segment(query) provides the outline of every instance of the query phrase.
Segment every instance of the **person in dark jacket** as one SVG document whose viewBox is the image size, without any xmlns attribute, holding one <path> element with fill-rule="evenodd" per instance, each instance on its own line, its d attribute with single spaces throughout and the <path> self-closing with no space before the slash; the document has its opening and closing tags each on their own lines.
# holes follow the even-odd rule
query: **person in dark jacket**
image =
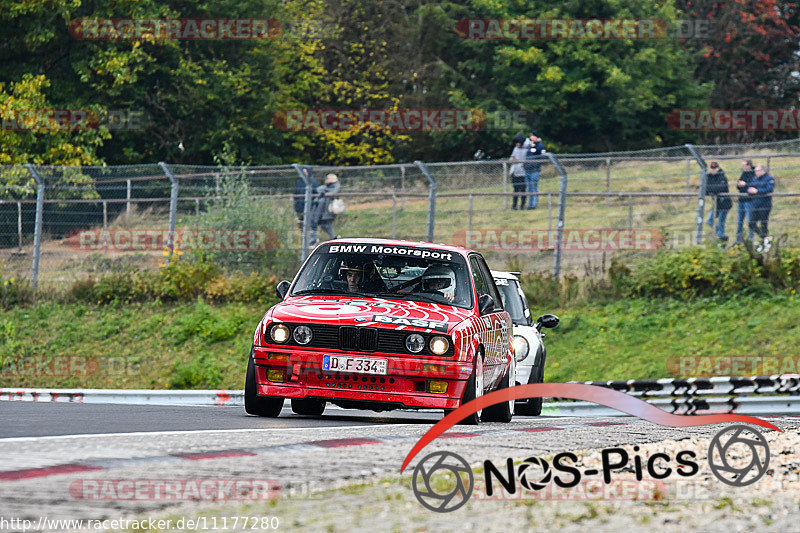
<svg viewBox="0 0 800 533">
<path fill-rule="evenodd" d="M 304 218 L 306 185 L 303 178 L 298 178 L 294 193 L 294 207 L 297 217 L 297 223 L 300 230 L 302 231 Z M 311 211 L 313 211 L 313 197 L 314 193 L 319 186 L 319 184 L 313 176 L 313 169 L 309 166 L 305 166 L 301 168 L 305 175 L 310 178 L 312 189 L 312 202 Z"/>
<path fill-rule="evenodd" d="M 751 198 L 744 196 L 740 196 L 738 200 L 737 209 L 738 215 L 737 222 L 736 243 L 741 245 L 742 238 L 744 219 L 748 218 L 748 226 L 751 219 L 750 214 Z M 741 162 L 742 172 L 737 184 L 737 189 L 740 194 L 746 194 L 750 183 L 755 177 L 752 160 L 744 160 Z M 752 242 L 753 236 L 753 230 L 749 229 L 749 237 Z"/>
<path fill-rule="evenodd" d="M 537 193 L 541 167 L 540 161 L 545 157 L 543 155 L 546 151 L 537 131 L 533 130 L 523 146 L 527 149 L 526 156 L 527 163 L 524 164 L 526 189 L 528 193 Z M 528 209 L 536 209 L 538 202 L 538 195 L 529 195 L 528 200 Z"/>
<path fill-rule="evenodd" d="M 524 194 L 520 194 L 525 191 L 525 173 L 524 166 L 522 162 L 526 160 L 527 150 L 523 145 L 526 139 L 523 133 L 519 133 L 514 136 L 514 147 L 510 159 L 511 163 L 510 172 L 514 192 L 512 209 L 516 210 L 518 198 L 519 198 L 520 209 L 524 209 L 526 203 Z"/>
<path fill-rule="evenodd" d="M 325 184 L 318 187 L 316 191 L 316 200 L 312 214 L 311 221 L 311 244 L 316 243 L 317 228 L 321 226 L 323 230 L 327 232 L 330 239 L 336 238 L 333 228 L 333 225 L 336 215 L 329 210 L 330 205 L 337 196 L 340 190 L 340 186 L 338 178 L 335 174 L 331 173 L 326 176 Z"/>
<path fill-rule="evenodd" d="M 769 250 L 771 243 L 771 239 L 768 235 L 768 220 L 772 206 L 772 199 L 771 194 L 774 190 L 775 179 L 760 165 L 754 168 L 755 179 L 750 182 L 747 192 L 751 196 L 750 217 L 750 230 L 756 233 L 761 240 L 756 251 L 765 252 Z"/>
<path fill-rule="evenodd" d="M 726 196 L 718 196 L 721 194 L 727 194 L 729 190 L 728 182 L 724 172 L 720 167 L 718 162 L 711 162 L 707 178 L 706 195 L 713 196 L 716 200 L 715 207 L 710 210 L 707 222 L 710 226 L 714 227 L 714 216 L 716 212 L 717 222 L 715 230 L 718 238 L 723 242 L 728 240 L 725 234 L 725 223 L 728 213 L 732 206 L 732 202 L 730 198 Z"/>
</svg>

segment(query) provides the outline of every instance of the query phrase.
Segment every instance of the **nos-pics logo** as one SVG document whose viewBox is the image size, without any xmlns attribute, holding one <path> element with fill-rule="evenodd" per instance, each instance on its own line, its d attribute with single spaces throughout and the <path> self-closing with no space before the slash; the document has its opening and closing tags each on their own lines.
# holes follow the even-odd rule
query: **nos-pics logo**
<svg viewBox="0 0 800 533">
<path fill-rule="evenodd" d="M 533 492 L 545 489 L 551 482 L 563 489 L 575 487 L 585 477 L 602 476 L 603 482 L 609 485 L 612 481 L 612 472 L 632 469 L 639 482 L 645 475 L 660 481 L 674 474 L 684 477 L 695 476 L 700 470 L 694 451 L 687 450 L 679 451 L 673 459 L 667 453 L 656 453 L 644 458 L 637 454 L 632 456 L 623 448 L 615 447 L 601 450 L 601 469 L 580 469 L 575 464 L 579 458 L 571 452 L 556 453 L 551 462 L 539 457 L 529 457 L 515 467 L 512 459 L 508 458 L 504 467 L 499 467 L 489 460 L 483 461 L 486 495 L 491 497 L 500 487 L 510 495 L 525 490 Z M 724 483 L 736 487 L 746 486 L 756 482 L 765 474 L 769 464 L 770 452 L 766 439 L 759 431 L 744 425 L 733 425 L 719 432 L 712 438 L 708 451 L 708 461 L 712 474 Z M 417 465 L 413 473 L 412 487 L 417 500 L 427 509 L 437 512 L 451 512 L 465 505 L 471 496 L 475 485 L 474 475 L 468 462 L 457 454 L 447 451 L 438 451 L 425 456 Z M 732 456 L 744 457 L 745 461 L 733 460 Z M 635 445 L 634 452 L 640 449 Z"/>
</svg>

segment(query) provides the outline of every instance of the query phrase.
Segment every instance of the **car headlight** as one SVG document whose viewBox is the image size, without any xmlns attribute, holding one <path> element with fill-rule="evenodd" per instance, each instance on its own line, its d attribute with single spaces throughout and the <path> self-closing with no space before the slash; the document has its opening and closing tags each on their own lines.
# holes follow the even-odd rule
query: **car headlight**
<svg viewBox="0 0 800 533">
<path fill-rule="evenodd" d="M 313 335 L 312 331 L 310 327 L 304 325 L 300 325 L 295 328 L 293 332 L 293 338 L 298 344 L 305 345 L 311 342 Z"/>
<path fill-rule="evenodd" d="M 430 339 L 429 346 L 431 352 L 436 355 L 442 355 L 447 352 L 450 346 L 450 342 L 448 338 L 443 336 L 435 336 Z"/>
<path fill-rule="evenodd" d="M 406 337 L 405 345 L 408 350 L 413 353 L 418 353 L 422 351 L 425 346 L 425 341 L 422 335 L 416 334 L 412 334 Z"/>
<path fill-rule="evenodd" d="M 519 335 L 514 335 L 512 339 L 516 361 L 520 362 L 528 356 L 529 352 L 529 344 L 527 340 L 523 337 Z"/>
<path fill-rule="evenodd" d="M 290 331 L 288 327 L 283 324 L 277 324 L 270 329 L 270 336 L 273 341 L 277 343 L 285 343 L 289 339 Z"/>
</svg>

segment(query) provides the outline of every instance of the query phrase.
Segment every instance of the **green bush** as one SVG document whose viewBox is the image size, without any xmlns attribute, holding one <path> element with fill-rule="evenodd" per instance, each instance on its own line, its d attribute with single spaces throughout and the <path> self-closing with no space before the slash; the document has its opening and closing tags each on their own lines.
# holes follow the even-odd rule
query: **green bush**
<svg viewBox="0 0 800 533">
<path fill-rule="evenodd" d="M 8 309 L 12 307 L 31 303 L 33 300 L 33 293 L 28 280 L 14 278 L 4 279 L 0 275 L 0 309 Z"/>
</svg>

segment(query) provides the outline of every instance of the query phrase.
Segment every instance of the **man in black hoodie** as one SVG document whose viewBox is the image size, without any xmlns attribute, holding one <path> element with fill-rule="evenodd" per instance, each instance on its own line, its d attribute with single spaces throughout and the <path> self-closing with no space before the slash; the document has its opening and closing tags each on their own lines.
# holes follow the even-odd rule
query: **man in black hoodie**
<svg viewBox="0 0 800 533">
<path fill-rule="evenodd" d="M 751 218 L 751 199 L 747 196 L 740 196 L 738 200 L 738 215 L 737 224 L 736 243 L 741 245 L 743 229 L 744 219 L 746 216 L 749 224 Z M 754 166 L 752 160 L 744 160 L 741 162 L 742 172 L 737 184 L 737 188 L 740 194 L 746 194 L 751 182 L 755 179 Z M 753 230 L 749 228 L 749 238 L 752 242 L 753 236 Z"/>
<path fill-rule="evenodd" d="M 716 199 L 716 208 L 710 210 L 707 222 L 710 226 L 714 226 L 714 215 L 716 211 L 717 223 L 715 230 L 718 238 L 723 242 L 727 241 L 725 234 L 725 223 L 728 213 L 732 206 L 732 201 L 728 196 L 722 197 L 719 194 L 727 194 L 729 190 L 727 179 L 724 172 L 717 162 L 711 162 L 707 177 L 706 194 L 712 196 Z"/>
<path fill-rule="evenodd" d="M 297 217 L 297 225 L 302 232 L 305 207 L 305 198 L 306 186 L 303 178 L 298 178 L 296 184 L 294 195 L 294 207 Z M 311 211 L 314 211 L 314 195 L 319 185 L 315 178 L 313 176 L 313 169 L 309 166 L 303 166 L 302 169 L 303 173 L 310 179 L 312 187 L 312 200 Z"/>
</svg>

